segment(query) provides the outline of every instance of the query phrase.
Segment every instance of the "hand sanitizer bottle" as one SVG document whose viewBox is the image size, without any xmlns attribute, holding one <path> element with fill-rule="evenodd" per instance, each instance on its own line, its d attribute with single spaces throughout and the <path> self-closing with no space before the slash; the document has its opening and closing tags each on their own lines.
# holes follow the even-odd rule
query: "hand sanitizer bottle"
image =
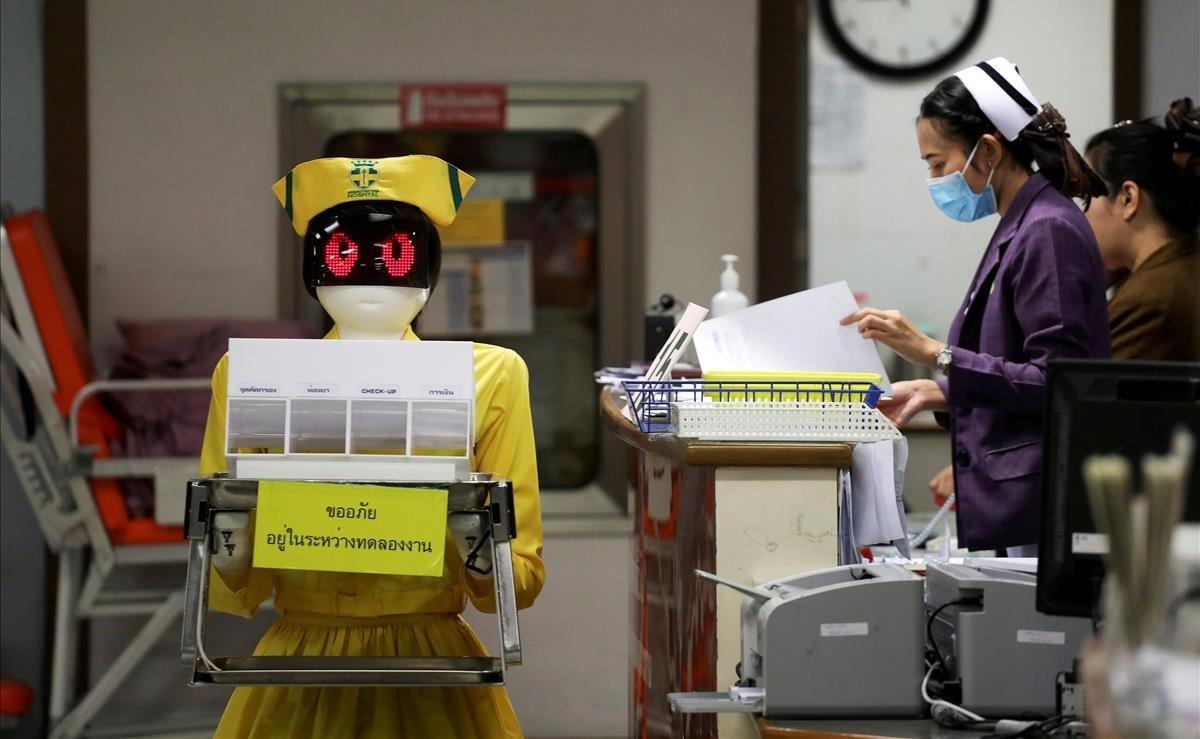
<svg viewBox="0 0 1200 739">
<path fill-rule="evenodd" d="M 736 255 L 728 254 L 721 257 L 726 266 L 720 276 L 720 291 L 713 296 L 710 307 L 709 318 L 719 317 L 745 308 L 750 304 L 747 296 L 739 290 L 739 275 L 734 266 L 738 259 Z"/>
</svg>

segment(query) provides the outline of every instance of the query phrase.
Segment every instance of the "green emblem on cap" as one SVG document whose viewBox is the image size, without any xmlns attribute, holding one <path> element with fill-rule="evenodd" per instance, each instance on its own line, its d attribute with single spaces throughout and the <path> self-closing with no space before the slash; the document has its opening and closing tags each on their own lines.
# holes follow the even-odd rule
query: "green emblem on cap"
<svg viewBox="0 0 1200 739">
<path fill-rule="evenodd" d="M 377 162 L 373 160 L 353 160 L 349 175 L 350 180 L 359 190 L 364 190 L 371 187 L 378 180 L 378 175 Z"/>
</svg>

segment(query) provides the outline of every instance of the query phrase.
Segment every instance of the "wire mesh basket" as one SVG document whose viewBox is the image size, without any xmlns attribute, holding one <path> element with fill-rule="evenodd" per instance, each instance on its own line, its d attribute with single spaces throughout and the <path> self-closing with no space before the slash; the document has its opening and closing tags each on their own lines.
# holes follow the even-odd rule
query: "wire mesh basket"
<svg viewBox="0 0 1200 739">
<path fill-rule="evenodd" d="M 673 381 L 626 381 L 624 385 L 633 415 L 643 433 L 673 433 L 680 437 L 710 440 L 823 441 L 865 442 L 901 437 L 900 433 L 875 407 L 883 391 L 873 383 L 833 381 L 735 381 L 677 380 Z"/>
</svg>

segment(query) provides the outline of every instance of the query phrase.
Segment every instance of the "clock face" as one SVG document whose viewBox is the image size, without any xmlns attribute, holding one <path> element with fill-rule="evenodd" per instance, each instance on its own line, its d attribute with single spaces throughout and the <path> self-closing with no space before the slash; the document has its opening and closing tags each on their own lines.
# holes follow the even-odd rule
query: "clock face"
<svg viewBox="0 0 1200 739">
<path fill-rule="evenodd" d="M 929 73 L 957 58 L 974 43 L 982 29 L 988 8 L 988 0 L 821 0 L 819 7 L 821 22 L 836 48 L 853 63 L 870 72 L 892 76 L 916 76 Z"/>
</svg>

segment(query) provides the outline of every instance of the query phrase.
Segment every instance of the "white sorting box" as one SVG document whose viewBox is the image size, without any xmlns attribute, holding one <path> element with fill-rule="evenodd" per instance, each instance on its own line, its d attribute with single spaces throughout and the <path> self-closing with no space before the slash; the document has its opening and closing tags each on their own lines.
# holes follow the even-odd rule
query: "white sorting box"
<svg viewBox="0 0 1200 739">
<path fill-rule="evenodd" d="M 475 381 L 472 343 L 347 340 L 230 339 L 225 448 L 231 476 L 242 478 L 375 480 L 440 482 L 464 479 L 470 471 L 470 457 L 473 446 Z"/>
</svg>

